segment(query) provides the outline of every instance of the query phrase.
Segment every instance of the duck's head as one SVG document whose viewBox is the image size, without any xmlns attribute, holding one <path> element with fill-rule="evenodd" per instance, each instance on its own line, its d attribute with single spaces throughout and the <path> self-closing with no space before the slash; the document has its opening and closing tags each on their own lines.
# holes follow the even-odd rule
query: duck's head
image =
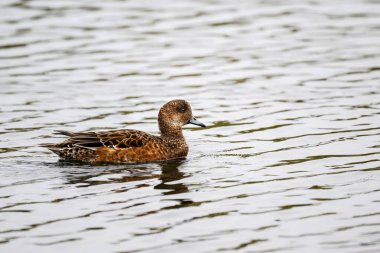
<svg viewBox="0 0 380 253">
<path fill-rule="evenodd" d="M 204 127 L 206 127 L 205 125 L 194 118 L 192 114 L 192 110 L 190 105 L 187 101 L 183 100 L 171 100 L 162 106 L 159 112 L 158 118 L 160 130 L 162 134 L 165 134 L 166 132 L 181 129 L 181 127 L 187 124 L 192 124 Z"/>
</svg>

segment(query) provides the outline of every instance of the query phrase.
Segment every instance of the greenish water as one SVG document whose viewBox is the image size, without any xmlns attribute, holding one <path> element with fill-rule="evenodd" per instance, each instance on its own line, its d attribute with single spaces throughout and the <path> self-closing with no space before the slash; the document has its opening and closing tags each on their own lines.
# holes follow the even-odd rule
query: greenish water
<svg viewBox="0 0 380 253">
<path fill-rule="evenodd" d="M 231 1 L 162 0 L 156 1 L 40 1 L 2 0 L 0 7 L 0 252 L 328 252 L 380 252 L 380 49 L 380 4 L 376 1 Z M 176 98 L 184 98 L 192 104 L 194 114 L 207 128 L 186 127 L 184 131 L 191 151 L 186 160 L 136 165 L 115 165 L 93 166 L 77 163 L 59 162 L 53 154 L 39 147 L 40 143 L 62 141 L 51 133 L 56 129 L 79 131 L 131 128 L 157 133 L 156 117 L 161 104 Z"/>
</svg>

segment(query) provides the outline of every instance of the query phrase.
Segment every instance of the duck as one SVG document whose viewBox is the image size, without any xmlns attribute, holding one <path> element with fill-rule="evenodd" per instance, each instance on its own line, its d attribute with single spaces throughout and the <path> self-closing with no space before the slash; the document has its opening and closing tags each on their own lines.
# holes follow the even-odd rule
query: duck
<svg viewBox="0 0 380 253">
<path fill-rule="evenodd" d="M 57 130 L 54 134 L 62 135 L 69 138 L 60 143 L 49 143 L 39 145 L 48 149 L 57 155 L 63 160 L 67 160 L 94 163 L 143 163 L 169 160 L 186 157 L 188 153 L 189 149 L 182 131 L 182 126 L 189 124 L 193 124 L 203 127 L 207 127 L 195 118 L 192 113 L 192 109 L 190 105 L 186 100 L 176 99 L 165 103 L 160 109 L 158 115 L 158 124 L 161 135 L 155 135 L 147 133 L 143 131 L 131 129 L 122 129 L 107 131 L 102 131 L 74 132 L 62 130 Z"/>
</svg>

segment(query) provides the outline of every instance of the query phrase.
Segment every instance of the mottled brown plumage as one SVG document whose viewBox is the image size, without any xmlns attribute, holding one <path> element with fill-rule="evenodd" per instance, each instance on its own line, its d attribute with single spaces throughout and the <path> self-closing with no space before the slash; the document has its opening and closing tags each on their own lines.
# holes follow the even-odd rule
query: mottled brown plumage
<svg viewBox="0 0 380 253">
<path fill-rule="evenodd" d="M 145 162 L 167 160 L 186 156 L 188 152 L 188 147 L 182 132 L 182 126 L 189 123 L 205 127 L 202 123 L 193 118 L 190 104 L 184 100 L 172 100 L 161 107 L 158 117 L 159 128 L 161 133 L 159 137 L 141 131 L 129 129 L 95 132 L 78 132 L 56 131 L 56 134 L 64 135 L 70 137 L 62 143 L 54 144 L 41 144 L 65 160 L 74 160 L 94 163 L 99 162 L 128 163 Z"/>
</svg>

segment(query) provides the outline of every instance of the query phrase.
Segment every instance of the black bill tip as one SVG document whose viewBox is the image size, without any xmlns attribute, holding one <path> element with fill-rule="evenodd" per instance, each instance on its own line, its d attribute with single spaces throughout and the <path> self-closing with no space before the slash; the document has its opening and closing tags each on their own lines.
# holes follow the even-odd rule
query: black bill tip
<svg viewBox="0 0 380 253">
<path fill-rule="evenodd" d="M 194 118 L 193 118 L 187 123 L 197 125 L 202 127 L 206 127 L 206 125 L 205 125 L 199 121 Z"/>
</svg>

